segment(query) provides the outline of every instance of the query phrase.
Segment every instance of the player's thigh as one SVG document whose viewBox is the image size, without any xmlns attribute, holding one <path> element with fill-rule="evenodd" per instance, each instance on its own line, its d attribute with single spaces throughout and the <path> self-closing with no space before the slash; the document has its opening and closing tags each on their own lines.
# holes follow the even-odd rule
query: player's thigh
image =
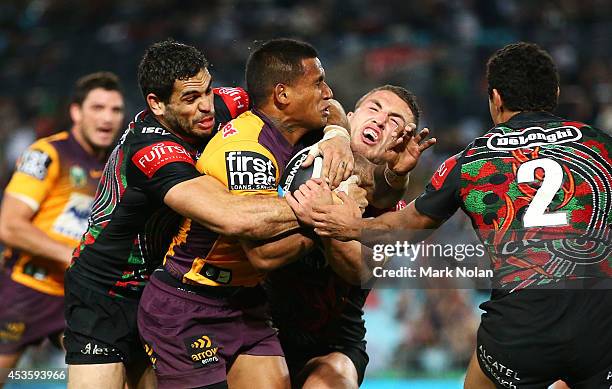
<svg viewBox="0 0 612 389">
<path fill-rule="evenodd" d="M 68 365 L 68 389 L 98 389 L 102 386 L 107 389 L 124 389 L 126 382 L 126 371 L 123 363 L 119 363 Z"/>
<path fill-rule="evenodd" d="M 19 351 L 14 353 L 8 354 L 0 354 L 0 368 L 5 369 L 9 369 L 15 367 L 21 356 L 24 351 Z M 0 381 L 0 389 L 2 389 L 4 385 L 4 382 Z M 4 378 L 9 373 L 4 373 L 4 375 L 0 375 L 0 378 Z"/>
<path fill-rule="evenodd" d="M 309 361 L 304 368 L 305 375 L 301 377 L 303 381 L 302 389 L 355 389 L 359 387 L 357 370 L 354 364 L 348 356 L 339 352 L 333 352 L 324 356 L 314 358 Z"/>
<path fill-rule="evenodd" d="M 20 358 L 23 353 L 23 350 L 8 354 L 0 354 L 0 368 L 11 368 L 15 367 Z"/>
<path fill-rule="evenodd" d="M 284 357 L 280 356 L 266 356 L 242 354 L 236 358 L 229 371 L 227 377 L 228 386 L 233 389 L 249 389 L 256 388 L 279 389 L 290 389 L 290 385 L 289 372 Z"/>
<path fill-rule="evenodd" d="M 464 389 L 495 389 L 496 387 L 494 383 L 487 377 L 481 369 L 477 359 L 476 353 L 475 351 L 469 363 L 464 383 Z"/>
<path fill-rule="evenodd" d="M 154 370 L 149 360 L 150 359 L 140 359 L 126 366 L 126 378 L 129 389 L 152 389 L 157 388 L 157 381 Z"/>
</svg>

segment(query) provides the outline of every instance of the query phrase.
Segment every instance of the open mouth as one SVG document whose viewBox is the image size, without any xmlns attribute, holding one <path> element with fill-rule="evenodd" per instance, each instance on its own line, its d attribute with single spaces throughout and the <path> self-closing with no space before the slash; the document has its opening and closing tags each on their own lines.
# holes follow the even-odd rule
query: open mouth
<svg viewBox="0 0 612 389">
<path fill-rule="evenodd" d="M 214 117 L 206 117 L 201 120 L 197 122 L 198 126 L 199 126 L 204 129 L 209 129 L 213 127 L 214 125 Z"/>
<path fill-rule="evenodd" d="M 101 133 L 105 135 L 112 135 L 112 131 L 113 132 L 111 128 L 97 128 L 97 132 Z"/>
<path fill-rule="evenodd" d="M 379 132 L 371 128 L 368 127 L 363 130 L 362 134 L 362 138 L 364 142 L 364 143 L 372 145 L 376 144 L 379 142 L 380 134 Z"/>
</svg>

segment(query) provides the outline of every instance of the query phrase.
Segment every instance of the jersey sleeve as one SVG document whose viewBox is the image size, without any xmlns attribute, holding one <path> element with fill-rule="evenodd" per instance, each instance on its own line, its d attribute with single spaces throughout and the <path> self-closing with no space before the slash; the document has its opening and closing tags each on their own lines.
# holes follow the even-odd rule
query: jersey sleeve
<svg viewBox="0 0 612 389">
<path fill-rule="evenodd" d="M 48 142 L 44 140 L 39 140 L 30 146 L 20 157 L 17 162 L 15 171 L 5 191 L 6 192 L 26 203 L 34 212 L 38 211 L 40 205 L 47 196 L 54 185 L 60 173 L 60 165 L 59 156 L 56 149 Z"/>
<path fill-rule="evenodd" d="M 277 196 L 277 187 L 280 178 L 278 164 L 272 153 L 258 142 L 249 140 L 229 142 L 224 143 L 214 150 L 206 150 L 198 162 L 198 170 L 207 175 L 214 177 L 224 184 L 232 194 L 246 195 L 261 194 L 273 196 Z"/>
<path fill-rule="evenodd" d="M 162 202 L 167 192 L 174 186 L 180 183 L 201 176 L 195 167 L 195 163 L 192 157 L 185 147 L 171 140 L 164 140 L 158 142 L 142 145 L 133 152 L 128 163 L 128 178 L 130 181 L 130 185 L 135 186 Z"/>
<path fill-rule="evenodd" d="M 215 113 L 215 119 L 219 126 L 219 128 L 231 120 L 248 110 L 250 105 L 250 98 L 247 92 L 243 88 L 237 87 L 222 87 L 220 88 L 213 88 Z"/>
<path fill-rule="evenodd" d="M 441 220 L 445 220 L 451 217 L 461 205 L 459 194 L 460 186 L 461 168 L 460 164 L 461 158 L 461 153 L 447 159 L 442 163 L 434 174 L 430 182 L 426 187 L 424 192 L 415 200 L 415 206 L 417 211 L 434 219 Z"/>
</svg>

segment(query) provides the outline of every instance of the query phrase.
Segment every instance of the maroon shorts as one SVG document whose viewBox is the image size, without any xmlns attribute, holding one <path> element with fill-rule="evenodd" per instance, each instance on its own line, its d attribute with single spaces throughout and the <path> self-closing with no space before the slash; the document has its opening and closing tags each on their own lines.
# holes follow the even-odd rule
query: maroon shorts
<svg viewBox="0 0 612 389">
<path fill-rule="evenodd" d="M 38 343 L 48 337 L 55 342 L 65 327 L 64 314 L 64 296 L 56 296 L 42 293 L 16 282 L 11 279 L 10 275 L 0 270 L 0 354 L 13 354 L 23 350 L 26 346 Z"/>
<path fill-rule="evenodd" d="M 188 388 L 209 385 L 226 381 L 227 372 L 237 356 L 243 354 L 266 356 L 284 356 L 275 330 L 271 327 L 265 300 L 265 294 L 261 288 L 242 288 L 229 296 L 227 287 L 213 287 L 204 289 L 182 285 L 166 273 L 157 270 L 152 276 L 141 297 L 138 312 L 138 328 L 147 352 L 152 362 L 157 376 L 159 388 Z M 226 295 L 213 295 L 220 292 Z"/>
</svg>

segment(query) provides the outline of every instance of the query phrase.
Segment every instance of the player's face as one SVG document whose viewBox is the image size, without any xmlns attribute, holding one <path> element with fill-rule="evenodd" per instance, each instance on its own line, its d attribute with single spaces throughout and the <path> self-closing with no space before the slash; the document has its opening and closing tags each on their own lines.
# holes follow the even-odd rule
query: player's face
<svg viewBox="0 0 612 389">
<path fill-rule="evenodd" d="M 106 90 L 102 88 L 95 88 L 89 92 L 80 106 L 75 104 L 72 117 L 76 128 L 80 130 L 84 140 L 95 150 L 99 150 L 109 148 L 113 143 L 123 123 L 124 115 L 124 107 L 123 98 L 120 92 L 112 90 Z"/>
<path fill-rule="evenodd" d="M 354 112 L 349 112 L 347 116 L 348 118 L 351 130 L 351 147 L 353 151 L 362 155 L 371 161 L 375 161 L 380 158 L 393 131 L 403 129 L 409 123 L 414 122 L 414 116 L 407 103 L 391 91 L 382 90 L 374 92 L 367 96 L 364 100 Z"/>
<path fill-rule="evenodd" d="M 304 69 L 304 74 L 291 85 L 291 89 L 294 91 L 292 101 L 292 115 L 295 120 L 301 123 L 304 128 L 311 129 L 316 129 L 324 127 L 327 123 L 330 106 L 329 100 L 333 97 L 333 93 L 325 81 L 325 72 L 318 58 L 309 58 L 301 61 Z"/>
<path fill-rule="evenodd" d="M 173 91 L 168 103 L 166 104 L 162 119 L 171 130 L 182 136 L 200 139 L 210 137 L 213 131 L 215 123 L 214 116 L 214 97 L 211 84 L 211 76 L 207 69 L 203 69 L 193 77 L 185 80 L 175 80 Z"/>
</svg>

